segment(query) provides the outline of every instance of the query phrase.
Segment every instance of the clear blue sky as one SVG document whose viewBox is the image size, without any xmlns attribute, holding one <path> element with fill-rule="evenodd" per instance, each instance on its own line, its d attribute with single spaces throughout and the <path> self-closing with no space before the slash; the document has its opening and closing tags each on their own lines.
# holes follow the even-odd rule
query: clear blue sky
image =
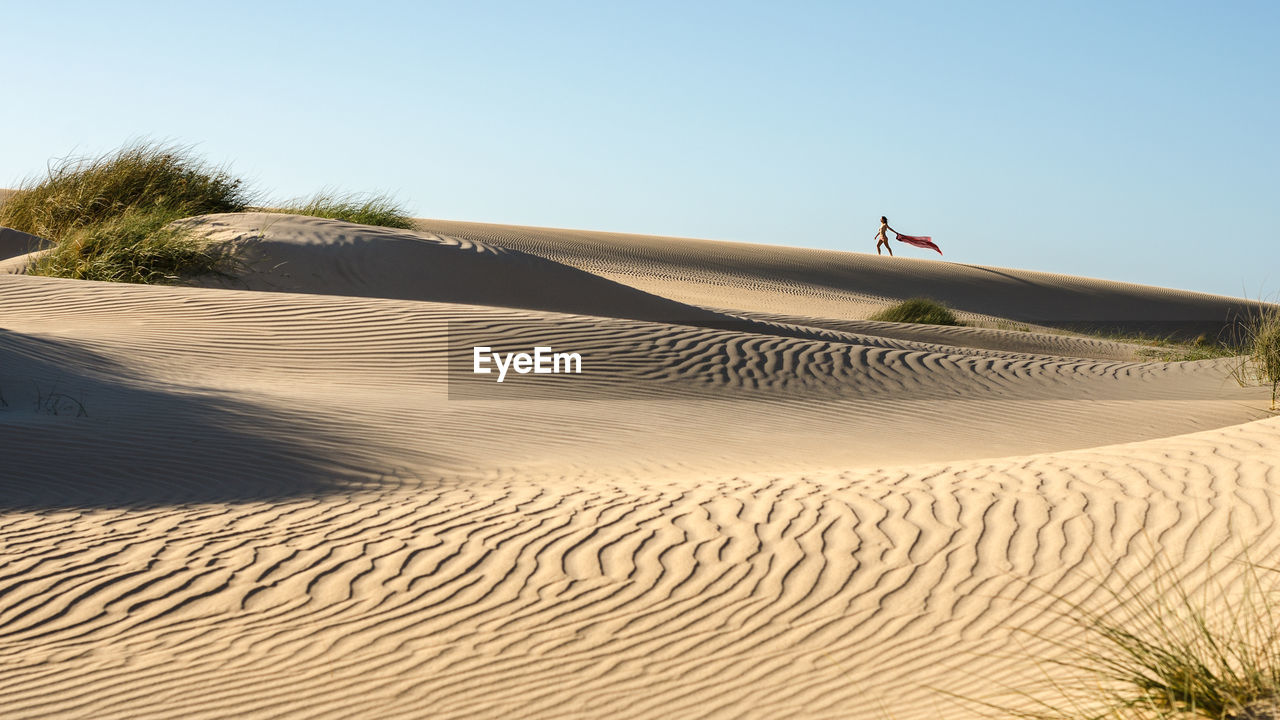
<svg viewBox="0 0 1280 720">
<path fill-rule="evenodd" d="M 0 186 L 42 169 L 52 156 L 105 151 L 139 135 L 194 144 L 209 160 L 226 163 L 278 198 L 322 188 L 393 191 L 418 216 L 737 240 L 869 252 L 881 213 L 903 232 L 934 235 L 950 260 L 1100 277 L 1251 297 L 1280 290 L 1280 2 L 959 2 L 800 3 L 591 2 L 313 3 L 136 3 L 4 2 L 0 11 L 0 50 L 5 56 L 0 117 Z M 928 258 L 926 251 L 900 246 L 902 254 Z"/>
</svg>

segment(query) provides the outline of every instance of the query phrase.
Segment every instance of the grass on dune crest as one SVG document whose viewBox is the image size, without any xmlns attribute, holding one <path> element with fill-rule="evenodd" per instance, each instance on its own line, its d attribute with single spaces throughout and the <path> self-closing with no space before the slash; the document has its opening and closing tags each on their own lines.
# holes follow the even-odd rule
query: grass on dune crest
<svg viewBox="0 0 1280 720">
<path fill-rule="evenodd" d="M 877 321 L 957 326 L 962 324 L 952 311 L 942 303 L 926 298 L 912 298 L 874 314 L 869 319 Z"/>
<path fill-rule="evenodd" d="M 45 176 L 25 180 L 0 208 L 0 224 L 51 240 L 54 246 L 37 256 L 28 267 L 30 274 L 81 279 L 141 283 L 172 283 L 183 277 L 219 270 L 227 257 L 187 230 L 169 224 L 180 218 L 214 212 L 234 212 L 244 210 L 253 197 L 242 182 L 223 168 L 210 166 L 192 153 L 191 147 L 139 141 L 98 157 L 67 158 L 49 167 Z"/>
<path fill-rule="evenodd" d="M 109 221 L 127 214 L 146 212 L 187 215 L 244 210 L 252 198 L 242 181 L 230 175 L 225 169 L 208 165 L 193 154 L 190 147 L 155 143 L 135 142 L 103 156 L 66 158 L 50 166 L 45 175 L 22 180 L 15 193 L 0 206 L 0 224 L 56 242 L 78 229 Z"/>
<path fill-rule="evenodd" d="M 211 213 L 245 211 L 257 196 L 224 168 L 209 165 L 193 153 L 191 147 L 138 140 L 99 157 L 72 157 L 52 164 L 44 175 L 26 179 L 0 206 L 0 224 L 52 241 L 52 248 L 38 255 L 27 268 L 31 274 L 82 279 L 142 283 L 172 283 L 187 277 L 229 269 L 235 257 L 227 248 L 214 248 L 194 232 L 172 223 L 182 218 Z M 278 210 L 366 224 L 410 229 L 413 222 L 404 208 L 387 195 L 322 192 Z"/>
<path fill-rule="evenodd" d="M 403 229 L 413 229 L 413 220 L 402 205 L 389 195 L 360 193 L 339 193 L 331 191 L 322 191 L 310 197 L 289 201 L 281 207 L 270 209 L 275 212 L 295 214 L 333 219 L 362 224 Z"/>
</svg>

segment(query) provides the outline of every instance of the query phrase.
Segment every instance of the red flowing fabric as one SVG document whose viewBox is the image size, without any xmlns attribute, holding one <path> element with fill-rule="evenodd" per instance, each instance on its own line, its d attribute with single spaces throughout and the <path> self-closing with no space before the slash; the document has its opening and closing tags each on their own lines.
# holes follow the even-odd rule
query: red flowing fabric
<svg viewBox="0 0 1280 720">
<path fill-rule="evenodd" d="M 943 253 L 938 246 L 933 242 L 930 236 L 913 236 L 900 234 L 896 234 L 896 239 L 901 242 L 918 247 L 926 249 L 931 249 L 941 254 Z"/>
</svg>

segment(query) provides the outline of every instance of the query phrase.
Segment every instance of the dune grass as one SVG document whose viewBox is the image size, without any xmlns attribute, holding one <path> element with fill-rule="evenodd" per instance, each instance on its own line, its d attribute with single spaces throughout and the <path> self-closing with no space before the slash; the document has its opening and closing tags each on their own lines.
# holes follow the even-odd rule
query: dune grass
<svg viewBox="0 0 1280 720">
<path fill-rule="evenodd" d="M 1235 376 L 1242 386 L 1251 381 L 1271 385 L 1271 408 L 1275 411 L 1280 394 L 1280 307 L 1270 305 L 1263 307 L 1246 319 L 1243 328 L 1245 354 Z"/>
<path fill-rule="evenodd" d="M 189 147 L 136 141 L 101 157 L 77 157 L 64 159 L 49 167 L 46 174 L 22 180 L 15 193 L 0 206 L 0 225 L 30 233 L 56 243 L 77 229 L 93 226 L 126 215 L 153 212 L 163 215 L 190 215 L 243 210 L 252 199 L 243 182 L 229 174 L 225 169 L 208 165 L 194 155 Z"/>
<path fill-rule="evenodd" d="M 412 230 L 414 222 L 402 205 L 389 195 L 361 193 L 339 193 L 331 191 L 322 191 L 308 198 L 297 199 L 284 203 L 280 208 L 270 208 L 274 212 L 287 213 L 334 219 L 362 224 Z"/>
<path fill-rule="evenodd" d="M 1133 712 L 1134 716 L 1226 718 L 1249 717 L 1280 700 L 1280 628 L 1272 594 L 1262 589 L 1256 573 L 1247 580 L 1243 593 L 1224 602 L 1212 603 L 1208 592 L 1195 596 L 1177 583 L 1160 584 L 1126 599 L 1128 607 L 1120 615 L 1087 618 L 1098 643 L 1083 655 L 1082 664 L 1108 682 L 1102 699 L 1114 710 Z"/>
<path fill-rule="evenodd" d="M 187 276 L 218 272 L 228 267 L 232 261 L 227 252 L 211 245 L 187 228 L 171 223 L 186 215 L 183 211 L 168 209 L 141 209 L 133 208 L 121 215 L 90 225 L 78 227 L 63 236 L 58 243 L 32 261 L 27 271 L 36 275 L 102 281 L 159 284 L 174 283 Z"/>
<path fill-rule="evenodd" d="M 958 326 L 963 324 L 948 307 L 941 303 L 927 298 L 913 298 L 871 315 L 870 320 L 892 322 Z"/>
<path fill-rule="evenodd" d="M 204 213 L 242 211 L 252 199 L 243 182 L 222 168 L 205 164 L 188 146 L 135 142 L 103 156 L 67 158 L 49 167 L 45 176 L 25 179 L 0 208 L 0 224 L 53 241 L 52 247 L 32 261 L 27 271 L 35 275 L 135 283 L 171 283 L 185 276 L 217 271 L 226 259 L 226 254 L 213 249 L 189 231 L 169 224 L 176 219 Z"/>
<path fill-rule="evenodd" d="M 1046 675 L 1044 689 L 1026 688 L 1012 692 L 1022 700 L 1014 706 L 969 698 L 957 698 L 986 708 L 993 717 L 1017 717 L 1026 720 L 1191 720 L 1275 720 L 1280 717 L 1280 613 L 1276 603 L 1277 573 L 1244 560 L 1239 581 L 1229 587 L 1213 580 L 1190 589 L 1185 579 L 1156 559 L 1148 576 L 1130 581 L 1121 588 L 1103 587 L 1107 610 L 1097 612 L 1069 602 L 1066 616 L 1083 632 L 1060 640 L 1043 638 L 1064 651 L 1062 657 L 1039 664 Z"/>
<path fill-rule="evenodd" d="M 208 165 L 187 146 L 138 141 L 101 156 L 66 158 L 50 166 L 45 174 L 20 181 L 18 189 L 0 205 L 0 224 L 52 241 L 52 248 L 38 256 L 27 268 L 31 274 L 82 279 L 142 283 L 174 283 L 185 277 L 230 269 L 235 255 L 226 248 L 214 248 L 194 232 L 172 223 L 181 218 L 210 213 L 245 211 L 257 196 L 224 168 Z M 408 229 L 414 225 L 406 210 L 389 195 L 325 192 L 289 204 L 274 211 L 326 217 L 358 223 Z"/>
</svg>

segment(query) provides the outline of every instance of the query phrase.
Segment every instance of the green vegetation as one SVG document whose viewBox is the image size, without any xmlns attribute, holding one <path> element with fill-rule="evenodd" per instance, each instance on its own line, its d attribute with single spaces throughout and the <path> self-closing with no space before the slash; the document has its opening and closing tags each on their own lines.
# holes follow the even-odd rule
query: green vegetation
<svg viewBox="0 0 1280 720">
<path fill-rule="evenodd" d="M 96 225 L 127 214 L 150 213 L 185 216 L 216 212 L 233 212 L 243 210 L 251 199 L 242 182 L 234 178 L 223 169 L 209 166 L 193 156 L 187 147 L 155 144 L 135 143 L 101 157 L 65 159 L 49 168 L 45 177 L 30 178 L 21 182 L 18 189 L 0 208 L 0 224 L 57 242 L 75 230 Z"/>
<path fill-rule="evenodd" d="M 1236 379 L 1243 385 L 1251 380 L 1271 386 L 1271 408 L 1276 409 L 1278 396 L 1280 398 L 1280 307 L 1270 305 L 1264 307 L 1246 321 L 1243 328 L 1246 354 L 1236 373 Z"/>
<path fill-rule="evenodd" d="M 229 249 L 212 247 L 205 238 L 173 221 L 198 214 L 245 211 L 256 197 L 224 168 L 210 166 L 194 155 L 189 147 L 145 142 L 136 142 L 103 156 L 67 158 L 51 166 L 45 175 L 26 179 L 0 206 L 0 224 L 50 240 L 52 248 L 36 257 L 28 269 L 32 274 L 83 279 L 141 283 L 173 283 L 185 277 L 227 270 L 235 259 Z M 412 222 L 405 210 L 388 196 L 323 192 L 279 210 L 397 228 L 412 228 Z"/>
<path fill-rule="evenodd" d="M 928 324 L 957 326 L 962 324 L 951 310 L 941 303 L 925 298 L 913 298 L 876 313 L 870 317 L 871 320 L 891 322 Z"/>
<path fill-rule="evenodd" d="M 32 261 L 28 272 L 37 275 L 103 281 L 159 284 L 175 282 L 186 276 L 217 272 L 229 266 L 231 259 L 227 252 L 212 246 L 189 229 L 171 223 L 186 214 L 180 211 L 160 209 L 129 209 L 122 215 L 75 229 L 66 235 L 52 248 Z"/>
<path fill-rule="evenodd" d="M 1243 597 L 1223 604 L 1221 611 L 1212 611 L 1206 598 L 1192 598 L 1181 586 L 1162 594 L 1151 592 L 1130 600 L 1136 606 L 1120 618 L 1092 618 L 1092 626 L 1101 644 L 1083 657 L 1088 667 L 1115 684 L 1106 698 L 1114 709 L 1141 711 L 1157 717 L 1197 716 L 1216 720 L 1239 715 L 1280 698 L 1280 652 L 1274 608 L 1268 595 L 1259 593 L 1253 583 Z"/>
<path fill-rule="evenodd" d="M 327 218 L 362 224 L 405 229 L 413 229 L 413 221 L 401 204 L 388 195 L 352 193 L 345 194 L 323 191 L 308 198 L 291 201 L 278 208 L 272 208 L 271 211 Z"/>
<path fill-rule="evenodd" d="M 1040 636 L 1064 652 L 1044 663 L 1045 685 L 1011 691 L 1020 700 L 1014 705 L 955 695 L 963 703 L 987 707 L 994 717 L 1015 717 L 1027 720 L 1183 720 L 1274 720 L 1280 716 L 1280 614 L 1275 603 L 1276 572 L 1241 560 L 1242 574 L 1230 585 L 1214 580 L 1191 586 L 1175 569 L 1157 559 L 1146 577 L 1132 579 L 1120 586 L 1101 587 L 1108 609 L 1100 612 L 1057 598 L 1069 608 L 1062 614 L 1084 632 L 1059 639 Z"/>
<path fill-rule="evenodd" d="M 191 233 L 169 223 L 190 215 L 244 210 L 251 198 L 243 183 L 223 169 L 209 166 L 192 155 L 189 147 L 136 142 L 99 158 L 68 158 L 49 168 L 46 177 L 25 180 L 0 209 L 0 223 L 53 241 L 53 247 L 32 262 L 28 271 L 35 275 L 139 283 L 163 283 L 217 270 L 227 258 Z"/>
</svg>

